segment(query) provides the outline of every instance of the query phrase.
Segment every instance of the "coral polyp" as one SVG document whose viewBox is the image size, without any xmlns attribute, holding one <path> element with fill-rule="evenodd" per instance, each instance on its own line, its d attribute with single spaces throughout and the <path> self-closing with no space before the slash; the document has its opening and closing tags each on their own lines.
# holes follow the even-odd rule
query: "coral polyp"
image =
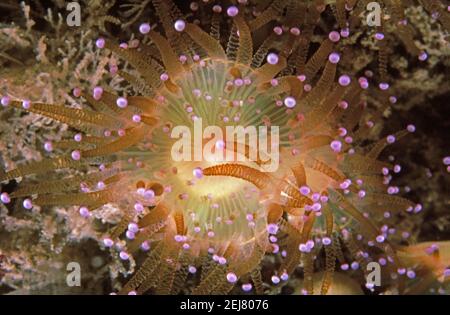
<svg viewBox="0 0 450 315">
<path fill-rule="evenodd" d="M 358 13 L 365 1 L 299 1 L 275 0 L 257 15 L 252 14 L 264 5 L 241 1 L 225 5 L 196 3 L 190 14 L 184 14 L 170 1 L 152 1 L 160 23 L 143 22 L 138 28 L 139 34 L 128 42 L 118 42 L 105 36 L 94 40 L 99 53 L 111 53 L 127 64 L 110 66 L 109 75 L 127 80 L 131 88 L 115 91 L 107 84 L 86 89 L 75 87 L 71 90 L 77 106 L 56 105 L 4 96 L 1 102 L 4 107 L 48 117 L 70 127 L 70 135 L 66 139 L 45 142 L 45 158 L 0 171 L 0 182 L 23 179 L 17 189 L 9 193 L 2 191 L 1 200 L 5 205 L 20 199 L 25 209 L 53 206 L 77 206 L 80 216 L 88 218 L 108 207 L 117 208 L 120 217 L 116 225 L 102 234 L 102 247 L 110 250 L 115 259 L 138 269 L 116 289 L 119 294 L 158 293 L 226 294 L 232 291 L 264 294 L 268 286 L 286 284 L 296 270 L 301 269 L 303 278 L 302 294 L 327 294 L 333 285 L 336 270 L 354 270 L 360 272 L 361 286 L 374 291 L 374 285 L 365 278 L 373 261 L 382 265 L 383 288 L 409 294 L 423 288 L 414 281 L 421 274 L 429 276 L 430 284 L 447 282 L 447 256 L 438 257 L 439 263 L 434 265 L 418 246 L 406 247 L 405 233 L 410 233 L 409 227 L 396 226 L 398 219 L 419 212 L 422 206 L 400 196 L 398 187 L 391 184 L 392 174 L 400 172 L 400 165 L 379 159 L 386 146 L 401 144 L 403 138 L 414 137 L 415 126 L 407 121 L 398 133 L 379 135 L 383 114 L 396 99 L 387 74 L 388 54 L 383 24 L 375 35 L 378 46 L 379 75 L 362 68 L 356 71 L 349 66 L 356 40 L 349 39 L 358 25 Z M 406 47 L 414 58 L 426 61 L 426 54 L 416 47 L 407 28 L 398 27 Z M 315 34 L 314 30 L 328 6 L 335 14 L 337 20 Z M 402 20 L 401 1 L 384 1 L 395 19 Z M 271 272 L 262 272 L 262 261 L 269 259 L 274 266 Z M 263 41 L 255 40 L 263 30 L 269 34 Z M 448 15 L 443 11 L 439 15 L 445 28 Z M 426 5 L 427 10 L 435 10 L 433 5 Z M 446 242 L 441 249 L 448 251 Z"/>
</svg>

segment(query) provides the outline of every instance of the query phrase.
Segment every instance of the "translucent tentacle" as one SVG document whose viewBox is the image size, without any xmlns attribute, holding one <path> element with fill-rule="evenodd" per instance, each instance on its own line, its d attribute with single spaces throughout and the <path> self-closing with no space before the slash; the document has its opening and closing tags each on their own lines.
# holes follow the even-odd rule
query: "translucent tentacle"
<svg viewBox="0 0 450 315">
<path fill-rule="evenodd" d="M 35 103 L 26 111 L 48 117 L 66 124 L 78 129 L 82 129 L 85 124 L 98 126 L 98 130 L 105 128 L 117 129 L 123 127 L 123 124 L 118 120 L 108 115 L 102 113 L 91 111 L 86 109 L 80 110 L 82 109 L 71 108 L 59 105 L 53 105 L 41 103 Z M 22 108 L 22 102 L 12 101 L 11 106 L 18 108 Z"/>
<path fill-rule="evenodd" d="M 146 215 L 141 219 L 139 220 L 138 225 L 141 229 L 142 228 L 156 224 L 157 224 L 162 221 L 165 221 L 168 216 L 170 212 L 169 208 L 165 205 L 161 203 L 160 203 Z"/>
<path fill-rule="evenodd" d="M 270 22 L 282 13 L 283 9 L 286 7 L 289 2 L 289 0 L 274 0 L 269 7 L 260 14 L 259 13 L 258 17 L 253 20 L 249 22 L 250 30 L 255 31 Z"/>
<path fill-rule="evenodd" d="M 140 286 L 146 279 L 150 278 L 154 271 L 158 267 L 162 252 L 163 248 L 163 244 L 159 243 L 149 254 L 148 258 L 144 262 L 139 269 L 133 276 L 126 284 L 118 294 L 127 294 L 128 292 L 133 290 Z"/>
<path fill-rule="evenodd" d="M 0 174 L 0 181 L 10 180 L 16 178 L 26 176 L 32 174 L 40 174 L 44 173 L 58 169 L 73 168 L 77 168 L 83 165 L 86 165 L 93 161 L 88 159 L 74 160 L 69 157 L 60 156 L 55 158 L 49 159 L 45 159 L 41 161 L 32 162 L 22 165 L 18 166 L 17 168 L 7 172 Z M 107 160 L 103 158 L 102 160 Z"/>
<path fill-rule="evenodd" d="M 105 204 L 113 201 L 119 196 L 111 190 L 102 190 L 102 191 L 87 193 L 79 193 L 59 195 L 45 195 L 39 196 L 33 200 L 34 203 L 41 206 L 48 205 L 58 205 L 62 206 L 71 205 L 80 205 L 87 206 L 95 204 Z"/>
<path fill-rule="evenodd" d="M 155 67 L 148 62 L 144 61 L 148 58 L 142 53 L 134 49 L 125 49 L 121 48 L 117 45 L 112 44 L 109 40 L 105 42 L 105 47 L 113 52 L 122 58 L 127 61 L 136 69 L 146 82 L 152 89 L 156 89 L 160 87 L 162 83 L 160 79 L 160 75 Z"/>
<path fill-rule="evenodd" d="M 226 55 L 222 47 L 218 41 L 217 41 L 204 31 L 198 26 L 194 24 L 186 24 L 185 32 L 200 46 L 204 49 L 211 58 L 226 59 Z"/>
<path fill-rule="evenodd" d="M 251 278 L 254 285 L 255 290 L 256 294 L 260 295 L 264 294 L 264 288 L 261 274 L 261 270 L 259 268 L 255 268 L 250 274 L 251 274 Z"/>
<path fill-rule="evenodd" d="M 134 145 L 142 140 L 147 133 L 149 129 L 146 125 L 142 125 L 126 131 L 126 135 L 115 140 L 109 143 L 94 149 L 86 151 L 81 152 L 82 157 L 91 157 L 111 154 L 119 151 Z"/>
<path fill-rule="evenodd" d="M 229 176 L 239 178 L 247 181 L 253 184 L 258 188 L 262 190 L 266 188 L 270 183 L 270 176 L 253 168 L 238 164 L 234 164 L 231 163 L 227 164 L 223 164 L 210 167 L 204 169 L 202 173 L 206 176 Z"/>
<path fill-rule="evenodd" d="M 237 56 L 236 60 L 238 64 L 239 63 L 246 65 L 250 65 L 252 60 L 253 50 L 253 42 L 250 30 L 247 24 L 241 15 L 237 15 L 234 19 L 236 25 L 239 33 L 239 48 L 237 52 Z"/>
<path fill-rule="evenodd" d="M 375 143 L 371 150 L 367 153 L 366 157 L 376 159 L 381 153 L 389 144 L 386 139 L 382 139 Z M 405 136 L 409 133 L 406 129 L 401 131 L 397 132 L 394 136 L 397 141 Z"/>
<path fill-rule="evenodd" d="M 309 296 L 314 294 L 313 280 L 314 268 L 314 263 L 313 265 L 314 259 L 312 253 L 306 253 L 301 257 L 303 257 L 304 273 L 304 285 L 305 289 Z"/>
<path fill-rule="evenodd" d="M 334 248 L 331 246 L 325 246 L 325 271 L 322 282 L 321 293 L 322 295 L 326 295 L 328 292 L 330 288 L 333 281 L 333 277 L 335 269 L 336 258 Z"/>
<path fill-rule="evenodd" d="M 375 239 L 378 234 L 379 229 L 375 226 L 373 222 L 369 220 L 354 206 L 348 201 L 340 193 L 335 191 L 331 191 L 330 198 L 339 205 L 342 209 L 356 220 L 361 225 L 362 229 L 361 229 L 364 233 L 368 235 L 370 239 Z"/>
<path fill-rule="evenodd" d="M 179 59 L 173 50 L 166 38 L 154 31 L 150 31 L 148 35 L 155 44 L 159 50 L 161 54 L 162 60 L 166 68 L 170 78 L 174 79 L 178 76 L 184 73 L 184 69 Z"/>
<path fill-rule="evenodd" d="M 48 181 L 31 185 L 22 186 L 10 194 L 11 198 L 27 196 L 34 194 L 46 194 L 55 193 L 74 190 L 79 190 L 81 182 L 87 185 L 95 184 L 99 181 L 117 174 L 118 170 L 116 169 L 109 169 L 102 172 L 81 176 L 75 176 L 58 180 Z"/>
<path fill-rule="evenodd" d="M 313 78 L 324 64 L 330 53 L 332 52 L 334 45 L 332 41 L 328 39 L 326 39 L 321 45 L 317 51 L 314 54 L 308 61 L 305 68 L 305 74 L 307 78 L 307 79 L 312 80 Z"/>
<path fill-rule="evenodd" d="M 268 81 L 275 77 L 280 71 L 286 67 L 287 63 L 286 58 L 282 56 L 279 56 L 279 60 L 277 64 L 273 65 L 268 63 L 266 63 L 255 71 L 256 72 L 255 77 L 255 84 Z"/>
<path fill-rule="evenodd" d="M 214 12 L 214 13 L 212 17 L 211 23 L 210 36 L 216 40 L 219 41 L 220 39 L 220 25 L 221 15 L 217 13 Z"/>
</svg>

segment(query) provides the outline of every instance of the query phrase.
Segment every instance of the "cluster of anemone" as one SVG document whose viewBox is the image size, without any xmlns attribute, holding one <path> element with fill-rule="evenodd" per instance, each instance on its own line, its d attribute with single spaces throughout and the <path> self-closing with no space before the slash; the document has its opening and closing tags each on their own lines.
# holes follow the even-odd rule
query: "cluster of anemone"
<svg viewBox="0 0 450 315">
<path fill-rule="evenodd" d="M 255 15 L 256 6 L 244 0 L 224 6 L 207 2 L 191 4 L 191 14 L 185 15 L 170 1 L 155 1 L 153 5 L 161 23 L 141 23 L 139 40 L 118 43 L 106 38 L 96 39 L 96 47 L 110 51 L 131 65 L 135 70 L 127 72 L 117 67 L 109 68 L 110 75 L 120 75 L 133 86 L 137 93 L 118 95 L 107 87 L 96 86 L 90 92 L 74 87 L 73 94 L 83 106 L 77 108 L 18 100 L 6 95 L 0 100 L 3 106 L 49 117 L 68 125 L 75 131 L 70 139 L 45 143 L 46 158 L 0 172 L 1 182 L 24 178 L 18 189 L 10 193 L 2 192 L 1 201 L 6 204 L 19 197 L 25 210 L 38 206 L 79 206 L 79 214 L 85 218 L 108 203 L 120 209 L 121 221 L 104 236 L 102 246 L 125 262 L 139 258 L 139 267 L 120 289 L 120 294 L 162 293 L 225 294 L 238 287 L 244 292 L 264 293 L 268 284 L 281 285 L 287 282 L 296 269 L 301 269 L 304 280 L 303 294 L 328 293 L 336 270 L 353 270 L 367 275 L 369 262 L 381 264 L 384 287 L 396 287 L 401 292 L 413 292 L 417 276 L 432 281 L 449 276 L 445 264 L 430 263 L 418 247 L 402 247 L 408 240 L 409 232 L 396 228 L 393 222 L 398 213 L 413 215 L 423 207 L 399 196 L 400 188 L 391 184 L 392 175 L 401 171 L 401 165 L 378 160 L 383 149 L 415 131 L 414 124 L 406 124 L 404 129 L 371 142 L 384 110 L 397 101 L 388 82 L 386 43 L 382 24 L 375 36 L 379 44 L 379 72 L 346 73 L 339 65 L 352 44 L 347 39 L 355 28 L 362 27 L 359 14 L 367 1 L 332 1 L 331 7 L 336 16 L 338 28 L 331 28 L 324 34 L 318 47 L 312 44 L 315 29 L 328 5 L 323 1 L 274 0 Z M 246 151 L 257 149 L 257 159 L 236 162 L 193 160 L 174 161 L 172 152 L 176 139 L 170 136 L 176 126 L 185 126 L 193 132 L 199 119 L 206 126 L 279 127 L 279 167 L 274 171 L 266 172 L 266 160 L 259 148 L 245 147 Z M 401 1 L 384 1 L 411 55 L 425 61 L 428 54 L 416 48 L 406 25 Z M 210 150 L 236 153 L 243 139 L 228 142 L 218 141 Z M 448 24 L 448 17 L 437 1 L 429 1 L 427 9 L 437 13 L 443 25 Z M 271 274 L 262 273 L 261 264 L 265 256 L 274 256 L 275 265 Z M 269 27 L 271 32 L 260 45 L 255 45 L 253 35 Z M 323 270 L 320 292 L 314 292 L 313 275 Z M 368 95 L 378 100 L 381 108 L 372 108 L 368 102 Z M 362 285 L 374 291 L 374 284 L 363 279 Z M 191 151 L 206 144 L 193 141 Z M 202 11 L 201 19 L 195 19 L 196 13 Z"/>
</svg>

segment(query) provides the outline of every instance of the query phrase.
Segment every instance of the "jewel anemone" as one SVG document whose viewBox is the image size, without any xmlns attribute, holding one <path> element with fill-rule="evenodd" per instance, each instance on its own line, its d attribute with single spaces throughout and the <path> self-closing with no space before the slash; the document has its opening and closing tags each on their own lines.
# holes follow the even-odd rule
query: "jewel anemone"
<svg viewBox="0 0 450 315">
<path fill-rule="evenodd" d="M 388 186 L 395 165 L 377 159 L 383 149 L 415 130 L 412 124 L 396 134 L 372 142 L 375 127 L 393 97 L 387 84 L 346 72 L 339 66 L 350 44 L 341 42 L 349 31 L 326 33 L 317 48 L 310 47 L 312 32 L 325 6 L 323 2 L 275 1 L 254 18 L 249 18 L 252 8 L 244 3 L 224 8 L 215 4 L 210 13 L 209 33 L 199 20 L 191 22 L 169 1 L 153 1 L 161 22 L 156 27 L 146 22 L 139 27 L 141 39 L 137 46 L 100 37 L 96 42 L 98 49 L 107 49 L 130 64 L 135 72 L 112 69 L 112 75 L 123 76 L 139 93 L 119 95 L 107 87 L 96 87 L 91 91 L 72 90 L 82 106 L 78 108 L 2 98 L 3 105 L 54 119 L 70 126 L 76 133 L 75 137 L 44 144 L 49 156 L 40 161 L 30 162 L 0 173 L 1 182 L 24 177 L 18 189 L 11 193 L 2 193 L 2 202 L 8 203 L 15 198 L 25 198 L 24 207 L 29 210 L 35 206 L 79 206 L 81 216 L 87 216 L 109 203 L 120 210 L 122 220 L 104 236 L 103 244 L 122 260 L 127 261 L 145 252 L 146 258 L 119 292 L 125 294 L 141 294 L 150 290 L 157 293 L 177 293 L 191 274 L 202 273 L 190 290 L 194 294 L 226 294 L 239 283 L 245 291 L 264 292 L 263 281 L 275 284 L 286 281 L 299 265 L 303 269 L 305 292 L 313 293 L 313 273 L 319 268 L 323 271 L 321 293 L 328 293 L 336 267 L 349 268 L 344 251 L 352 256 L 351 268 L 366 271 L 368 262 L 383 259 L 387 272 L 403 267 L 396 245 L 401 239 L 401 229 L 388 230 L 396 213 L 411 212 L 419 206 L 399 196 L 397 188 Z M 185 131 L 192 135 L 200 118 L 204 127 L 216 126 L 223 131 L 230 126 L 279 128 L 278 141 L 269 137 L 272 149 L 279 153 L 279 167 L 269 172 L 265 169 L 266 159 L 258 146 L 252 147 L 245 143 L 245 135 L 232 141 L 211 141 L 213 134 L 182 149 L 193 152 L 210 144 L 209 151 L 222 150 L 236 153 L 240 144 L 244 155 L 256 149 L 256 159 L 241 161 L 173 160 L 173 149 L 178 139 L 171 134 L 178 125 L 186 127 Z M 277 26 L 261 44 L 255 45 L 252 36 L 272 21 L 274 15 L 278 17 Z M 261 262 L 268 254 L 277 257 L 276 273 L 264 278 L 261 273 Z M 295 12 L 307 12 L 302 29 L 297 28 Z M 377 97 L 382 108 L 368 106 L 368 92 Z M 320 252 L 325 255 L 324 266 L 318 267 L 315 263 Z M 46 174 L 49 179 L 36 182 L 32 176 Z"/>
</svg>

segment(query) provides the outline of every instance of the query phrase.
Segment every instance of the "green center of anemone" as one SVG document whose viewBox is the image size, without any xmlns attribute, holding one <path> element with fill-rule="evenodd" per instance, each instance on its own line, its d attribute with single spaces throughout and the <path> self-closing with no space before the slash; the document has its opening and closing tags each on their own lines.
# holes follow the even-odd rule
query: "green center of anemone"
<svg viewBox="0 0 450 315">
<path fill-rule="evenodd" d="M 235 239 L 239 239 L 244 242 L 251 239 L 266 226 L 264 205 L 260 203 L 260 193 L 252 184 L 237 178 L 221 176 L 204 176 L 198 179 L 192 172 L 197 168 L 202 169 L 225 162 L 206 160 L 204 156 L 197 160 L 194 155 L 197 149 L 202 152 L 208 142 L 215 140 L 204 136 L 203 131 L 210 126 L 214 126 L 224 131 L 222 135 L 226 144 L 225 152 L 232 147 L 225 137 L 230 137 L 226 133 L 227 127 L 247 127 L 252 126 L 256 128 L 274 126 L 279 127 L 280 141 L 286 140 L 288 115 L 285 107 L 276 106 L 275 100 L 266 90 L 262 91 L 258 85 L 258 73 L 248 67 L 241 66 L 229 61 L 213 59 L 205 59 L 193 65 L 191 69 L 182 74 L 173 81 L 179 88 L 176 94 L 163 89 L 156 97 L 161 104 L 160 120 L 162 125 L 154 130 L 151 136 L 151 152 L 146 152 L 144 162 L 148 161 L 146 170 L 151 177 L 160 177 L 165 186 L 170 188 L 170 193 L 165 194 L 164 201 L 176 210 L 184 210 L 188 236 L 195 238 L 208 238 L 211 242 Z M 186 127 L 188 146 L 182 149 L 190 151 L 190 160 L 175 161 L 172 155 L 173 147 L 179 139 L 173 137 L 172 131 L 179 126 Z M 250 138 L 238 139 L 237 135 L 230 136 L 237 141 L 245 141 L 250 145 Z M 253 167 L 258 167 L 255 161 L 238 162 Z M 267 141 L 268 145 L 278 146 L 278 142 L 274 144 Z M 202 126 L 199 131 L 199 120 Z"/>
</svg>

